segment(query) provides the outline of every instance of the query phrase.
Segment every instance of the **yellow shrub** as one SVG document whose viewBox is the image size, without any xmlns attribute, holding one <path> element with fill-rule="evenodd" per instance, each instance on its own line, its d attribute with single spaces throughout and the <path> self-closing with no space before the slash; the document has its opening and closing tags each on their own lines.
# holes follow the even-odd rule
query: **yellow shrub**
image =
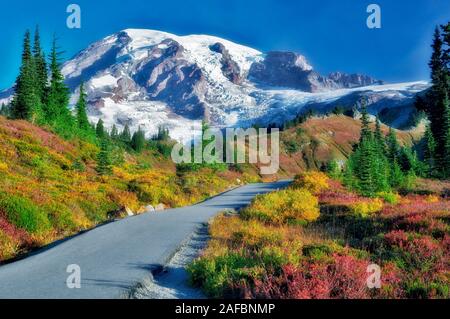
<svg viewBox="0 0 450 319">
<path fill-rule="evenodd" d="M 304 172 L 296 176 L 292 186 L 295 188 L 304 188 L 311 192 L 311 193 L 316 194 L 324 190 L 329 188 L 328 177 L 325 173 L 312 171 L 310 172 Z"/>
<path fill-rule="evenodd" d="M 439 197 L 435 195 L 428 195 L 426 198 L 426 202 L 430 203 L 434 203 L 439 202 Z"/>
<path fill-rule="evenodd" d="M 299 189 L 288 189 L 279 191 L 256 197 L 256 198 L 250 206 L 242 211 L 242 216 L 249 219 L 254 218 L 267 222 L 277 224 L 293 221 L 315 221 L 319 216 L 319 212 L 318 199 L 305 189 L 301 188 Z"/>
<path fill-rule="evenodd" d="M 8 170 L 8 165 L 6 163 L 2 162 L 0 162 L 0 171 L 4 171 Z"/>
<path fill-rule="evenodd" d="M 362 217 L 366 217 L 380 211 L 383 207 L 383 202 L 380 198 L 376 198 L 371 200 L 358 202 L 355 203 L 350 205 L 351 210 L 353 213 Z"/>
</svg>

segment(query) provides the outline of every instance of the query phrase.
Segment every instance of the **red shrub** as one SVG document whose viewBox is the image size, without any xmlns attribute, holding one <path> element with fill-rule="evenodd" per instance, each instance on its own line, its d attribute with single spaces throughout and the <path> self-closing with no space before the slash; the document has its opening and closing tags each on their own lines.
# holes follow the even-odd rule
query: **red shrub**
<svg viewBox="0 0 450 319">
<path fill-rule="evenodd" d="M 26 246 L 31 246 L 33 243 L 33 241 L 29 234 L 24 230 L 20 229 L 17 228 L 13 225 L 5 218 L 1 212 L 0 213 L 0 229 L 9 236 L 14 239 L 17 240 L 22 243 Z"/>
<path fill-rule="evenodd" d="M 333 254 L 333 261 L 328 263 L 316 263 L 308 261 L 299 267 L 289 265 L 282 267 L 282 275 L 269 275 L 263 280 L 256 280 L 252 294 L 256 298 L 307 299 L 349 298 L 356 299 L 369 298 L 369 293 L 366 282 L 368 274 L 366 272 L 369 262 L 364 260 L 359 260 L 352 256 L 344 256 Z"/>
</svg>

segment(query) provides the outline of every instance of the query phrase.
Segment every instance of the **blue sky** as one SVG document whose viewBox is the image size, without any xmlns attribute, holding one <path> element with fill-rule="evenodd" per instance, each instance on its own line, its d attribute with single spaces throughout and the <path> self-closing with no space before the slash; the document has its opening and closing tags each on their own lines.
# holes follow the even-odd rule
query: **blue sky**
<svg viewBox="0 0 450 319">
<path fill-rule="evenodd" d="M 292 50 L 305 55 L 317 71 L 326 74 L 332 71 L 361 72 L 390 82 L 428 79 L 429 73 L 427 65 L 430 54 L 430 41 L 434 26 L 450 20 L 450 0 L 341 0 L 315 0 L 311 1 L 299 0 L 145 0 L 111 0 L 107 1 L 77 0 L 66 1 L 60 0 L 20 1 L 16 0 L 3 5 L 0 14 L 0 35 L 3 43 L 0 52 L 0 88 L 9 87 L 14 81 L 18 67 L 24 30 L 39 24 L 47 49 L 54 31 L 59 36 L 61 47 L 66 51 L 65 58 L 69 58 L 94 41 L 125 28 L 145 28 L 161 30 L 178 34 L 207 34 L 216 35 L 263 51 L 276 50 Z M 71 3 L 80 4 L 82 12 L 82 28 L 78 30 L 66 28 L 66 6 Z M 366 6 L 374 2 L 381 6 L 382 29 L 368 29 L 366 25 Z"/>
</svg>

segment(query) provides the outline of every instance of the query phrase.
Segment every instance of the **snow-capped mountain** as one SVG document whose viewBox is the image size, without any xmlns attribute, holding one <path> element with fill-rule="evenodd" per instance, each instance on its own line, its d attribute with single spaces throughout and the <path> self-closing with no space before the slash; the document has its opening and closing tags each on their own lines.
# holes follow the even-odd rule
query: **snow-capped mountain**
<svg viewBox="0 0 450 319">
<path fill-rule="evenodd" d="M 149 135 L 154 134 L 160 125 L 168 127 L 173 138 L 181 139 L 189 134 L 192 127 L 199 128 L 201 120 L 205 119 L 215 126 L 248 126 L 255 123 L 262 125 L 291 119 L 301 112 L 311 109 L 326 112 L 338 105 L 351 109 L 363 97 L 367 98 L 370 112 L 375 113 L 397 108 L 398 116 L 388 117 L 397 127 L 405 124 L 413 110 L 413 96 L 428 87 L 426 82 L 386 84 L 365 75 L 335 72 L 323 77 L 313 69 L 304 56 L 291 52 L 270 52 L 266 53 L 213 36 L 201 35 L 180 36 L 160 31 L 134 29 L 126 29 L 94 43 L 63 65 L 62 71 L 73 94 L 71 104 L 76 102 L 79 84 L 84 81 L 88 95 L 90 119 L 94 122 L 102 118 L 108 128 L 115 124 L 120 128 L 127 124 L 135 131 L 140 125 Z"/>
</svg>

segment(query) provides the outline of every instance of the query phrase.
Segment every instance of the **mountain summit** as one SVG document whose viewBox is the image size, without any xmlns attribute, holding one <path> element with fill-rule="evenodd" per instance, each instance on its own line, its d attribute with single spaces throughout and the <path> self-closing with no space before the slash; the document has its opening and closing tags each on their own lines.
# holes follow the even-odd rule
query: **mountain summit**
<svg viewBox="0 0 450 319">
<path fill-rule="evenodd" d="M 135 131 L 140 126 L 149 134 L 154 134 L 160 125 L 166 126 L 174 138 L 183 139 L 193 127 L 199 128 L 202 118 L 217 126 L 248 126 L 254 124 L 266 125 L 270 123 L 281 123 L 309 110 L 328 112 L 337 105 L 351 110 L 363 96 L 369 102 L 369 112 L 388 114 L 385 119 L 397 127 L 406 125 L 414 111 L 412 104 L 415 94 L 427 88 L 427 83 L 421 82 L 385 85 L 380 81 L 365 75 L 336 72 L 324 77 L 316 72 L 303 55 L 292 52 L 262 52 L 218 37 L 203 35 L 179 36 L 161 31 L 134 29 L 126 29 L 94 43 L 63 65 L 62 72 L 70 89 L 73 93 L 72 104 L 76 102 L 81 81 L 85 82 L 89 105 L 89 115 L 92 122 L 102 118 L 108 128 L 114 124 L 120 128 L 127 124 Z"/>
</svg>

